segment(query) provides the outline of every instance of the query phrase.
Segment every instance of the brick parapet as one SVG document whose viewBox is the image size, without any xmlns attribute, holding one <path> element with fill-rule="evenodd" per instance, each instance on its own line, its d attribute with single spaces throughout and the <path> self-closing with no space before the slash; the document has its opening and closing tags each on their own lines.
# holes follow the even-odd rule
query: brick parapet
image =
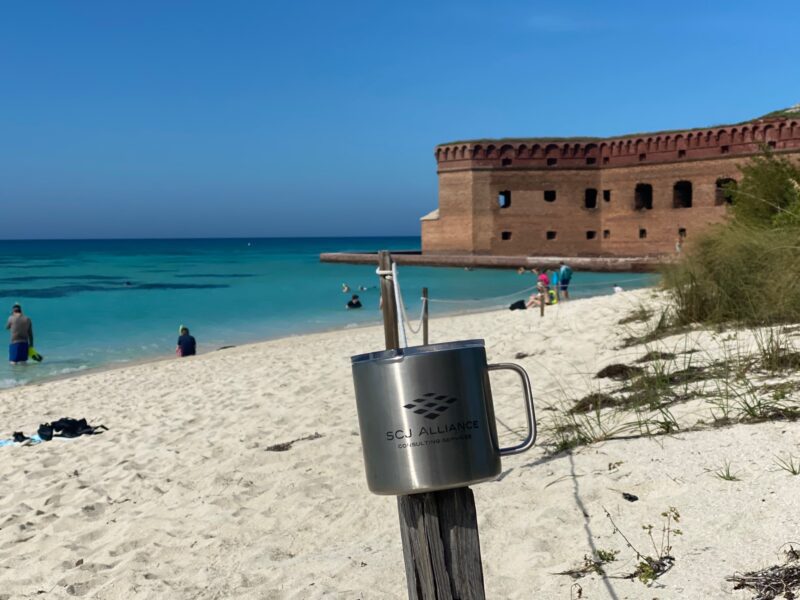
<svg viewBox="0 0 800 600">
<path fill-rule="evenodd" d="M 800 150 L 800 118 L 780 117 L 753 121 L 736 125 L 646 134 L 638 134 L 599 139 L 568 139 L 489 140 L 444 144 L 435 147 L 438 171 L 500 169 L 593 170 L 597 169 L 700 160 L 732 156 L 744 156 L 758 153 L 764 144 L 778 152 Z"/>
</svg>

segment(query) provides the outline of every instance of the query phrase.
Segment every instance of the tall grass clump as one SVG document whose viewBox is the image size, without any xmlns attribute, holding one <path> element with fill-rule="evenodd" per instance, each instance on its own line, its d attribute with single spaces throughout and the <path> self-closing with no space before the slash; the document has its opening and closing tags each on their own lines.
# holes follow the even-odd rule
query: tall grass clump
<svg viewBox="0 0 800 600">
<path fill-rule="evenodd" d="M 741 168 L 742 178 L 738 186 L 727 187 L 726 193 L 732 198 L 731 219 L 711 229 L 694 241 L 681 261 L 667 268 L 664 274 L 664 282 L 673 299 L 678 319 L 684 323 L 738 323 L 750 325 L 766 325 L 800 321 L 800 167 L 789 160 L 766 151 Z"/>
</svg>

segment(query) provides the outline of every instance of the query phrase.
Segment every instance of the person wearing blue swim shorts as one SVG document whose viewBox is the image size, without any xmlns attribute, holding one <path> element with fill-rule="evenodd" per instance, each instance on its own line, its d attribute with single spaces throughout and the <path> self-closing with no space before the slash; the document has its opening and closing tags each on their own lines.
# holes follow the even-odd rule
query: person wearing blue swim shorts
<svg viewBox="0 0 800 600">
<path fill-rule="evenodd" d="M 11 336 L 9 350 L 9 361 L 12 365 L 27 363 L 29 348 L 33 346 L 33 331 L 31 319 L 22 313 L 22 308 L 19 304 L 15 304 L 12 308 L 12 313 L 7 322 L 6 329 L 10 331 Z"/>
</svg>

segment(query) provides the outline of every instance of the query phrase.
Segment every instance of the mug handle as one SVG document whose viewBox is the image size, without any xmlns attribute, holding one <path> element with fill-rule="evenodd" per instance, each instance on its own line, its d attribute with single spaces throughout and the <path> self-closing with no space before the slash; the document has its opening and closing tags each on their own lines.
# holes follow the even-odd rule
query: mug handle
<svg viewBox="0 0 800 600">
<path fill-rule="evenodd" d="M 499 452 L 501 456 L 517 454 L 525 451 L 529 449 L 534 445 L 537 435 L 536 421 L 530 381 L 526 371 L 518 365 L 513 363 L 488 364 L 488 371 L 501 370 L 511 370 L 516 372 L 520 377 L 522 382 L 526 405 L 526 414 L 528 430 L 527 436 L 520 444 L 506 448 L 500 448 Z"/>
</svg>

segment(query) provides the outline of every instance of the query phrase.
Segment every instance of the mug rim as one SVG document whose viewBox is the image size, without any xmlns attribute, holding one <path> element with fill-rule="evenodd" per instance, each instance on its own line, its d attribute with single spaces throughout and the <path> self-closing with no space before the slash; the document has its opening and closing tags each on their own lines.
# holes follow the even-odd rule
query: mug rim
<svg viewBox="0 0 800 600">
<path fill-rule="evenodd" d="M 380 361 L 392 359 L 401 357 L 421 355 L 436 352 L 474 348 L 481 348 L 485 347 L 485 343 L 484 339 L 471 339 L 465 340 L 437 343 L 435 344 L 422 345 L 365 353 L 357 355 L 351 356 L 351 363 L 355 364 L 363 362 Z"/>
</svg>

